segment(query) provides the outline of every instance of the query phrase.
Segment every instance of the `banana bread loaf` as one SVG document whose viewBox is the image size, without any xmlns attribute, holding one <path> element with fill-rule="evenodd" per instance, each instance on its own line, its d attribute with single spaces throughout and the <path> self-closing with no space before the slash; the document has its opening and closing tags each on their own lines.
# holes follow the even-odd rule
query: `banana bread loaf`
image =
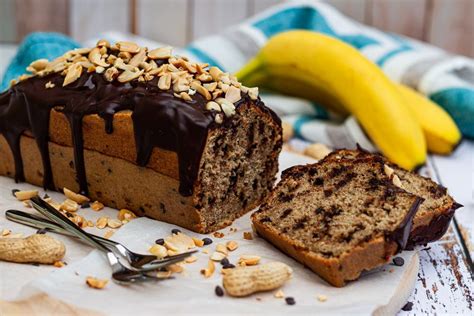
<svg viewBox="0 0 474 316">
<path fill-rule="evenodd" d="M 119 42 L 113 45 L 102 39 L 94 48 L 82 48 L 70 51 L 53 61 L 39 60 L 32 63 L 28 69 L 32 74 L 22 76 L 5 92 L 0 95 L 0 174 L 55 190 L 65 187 L 78 191 L 111 207 L 131 209 L 139 214 L 179 225 L 201 233 L 211 232 L 230 224 L 234 219 L 257 206 L 273 185 L 278 166 L 277 162 L 282 143 L 282 133 L 280 119 L 259 100 L 257 88 L 244 87 L 232 76 L 206 64 L 194 63 L 183 57 L 173 57 L 169 46 L 151 50 L 129 42 Z"/>
<path fill-rule="evenodd" d="M 403 189 L 424 199 L 417 212 L 413 220 L 413 226 L 407 244 L 406 249 L 413 249 L 414 246 L 426 244 L 437 240 L 443 236 L 447 230 L 456 209 L 462 206 L 453 199 L 448 193 L 446 188 L 436 183 L 430 179 L 404 169 L 388 161 L 383 156 L 379 157 L 384 160 L 385 166 L 384 171 L 388 176 L 392 178 L 396 175 Z M 357 150 L 337 150 L 328 155 L 325 160 L 337 161 L 358 159 L 371 156 L 372 154 L 360 148 Z"/>
<path fill-rule="evenodd" d="M 294 258 L 307 266 L 334 286 L 343 286 L 347 281 L 357 279 L 363 270 L 368 270 L 386 263 L 390 257 L 405 247 L 411 227 L 413 217 L 422 199 L 395 186 L 384 173 L 384 162 L 376 156 L 352 161 L 333 161 L 327 160 L 311 165 L 293 167 L 284 171 L 281 182 L 273 189 L 260 209 L 252 215 L 252 221 L 257 233 Z"/>
</svg>

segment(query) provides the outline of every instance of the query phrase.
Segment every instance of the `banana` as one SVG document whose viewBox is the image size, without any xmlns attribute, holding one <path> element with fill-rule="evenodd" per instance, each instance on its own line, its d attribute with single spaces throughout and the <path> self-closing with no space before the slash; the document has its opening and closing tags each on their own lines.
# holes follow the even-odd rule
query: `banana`
<svg viewBox="0 0 474 316">
<path fill-rule="evenodd" d="M 398 90 L 377 66 L 368 60 L 354 48 L 337 39 L 322 34 L 309 31 L 298 30 L 281 33 L 271 38 L 255 57 L 235 75 L 246 85 L 259 85 L 264 88 L 274 89 L 299 96 L 304 96 L 325 105 L 342 114 L 352 113 L 381 152 L 391 160 L 406 169 L 414 169 L 426 161 L 426 145 L 420 125 L 415 119 Z"/>
<path fill-rule="evenodd" d="M 394 83 L 417 121 L 421 126 L 427 146 L 429 152 L 442 155 L 448 155 L 455 149 L 461 140 L 462 136 L 457 126 L 454 121 L 447 112 L 434 102 L 410 88 L 400 84 Z M 246 84 L 253 86 L 263 85 L 272 90 L 302 98 L 312 100 L 317 100 L 339 114 L 345 115 L 349 114 L 342 106 L 338 105 L 337 100 L 331 100 L 320 95 L 316 91 L 312 86 L 303 81 L 297 80 L 291 80 L 291 82 L 286 78 L 275 78 L 266 84 L 261 84 L 267 80 L 263 77 L 256 78 L 252 75 L 252 81 Z"/>
<path fill-rule="evenodd" d="M 438 154 L 445 155 L 449 154 L 454 150 L 461 140 L 461 134 L 456 124 L 446 111 L 429 99 L 410 88 L 401 84 L 395 83 L 395 84 L 406 103 L 410 108 L 415 118 L 421 126 L 427 145 L 428 151 Z"/>
</svg>

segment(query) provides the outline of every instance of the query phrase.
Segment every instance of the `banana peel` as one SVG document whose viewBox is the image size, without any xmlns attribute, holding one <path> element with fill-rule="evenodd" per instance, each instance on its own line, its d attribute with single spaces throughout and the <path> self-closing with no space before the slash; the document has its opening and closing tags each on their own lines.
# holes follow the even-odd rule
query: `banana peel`
<svg viewBox="0 0 474 316">
<path fill-rule="evenodd" d="M 371 139 L 386 157 L 406 169 L 413 169 L 423 164 L 426 159 L 426 142 L 421 128 L 399 91 L 378 67 L 367 59 L 354 48 L 337 39 L 322 34 L 309 31 L 298 30 L 281 33 L 271 38 L 261 50 L 258 55 L 239 71 L 236 76 L 245 86 L 257 85 L 310 99 L 329 106 L 336 112 L 343 114 L 353 114 Z"/>
<path fill-rule="evenodd" d="M 460 142 L 462 137 L 459 129 L 454 121 L 446 111 L 438 105 L 423 95 L 404 85 L 396 83 L 395 84 L 406 103 L 410 108 L 414 116 L 422 128 L 429 152 L 442 155 L 448 155 L 455 149 Z"/>
</svg>

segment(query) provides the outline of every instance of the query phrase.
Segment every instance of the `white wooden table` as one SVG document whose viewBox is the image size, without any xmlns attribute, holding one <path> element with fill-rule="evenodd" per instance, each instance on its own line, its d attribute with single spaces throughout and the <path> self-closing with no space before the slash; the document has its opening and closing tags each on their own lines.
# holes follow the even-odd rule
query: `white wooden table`
<svg viewBox="0 0 474 316">
<path fill-rule="evenodd" d="M 424 248 L 420 248 L 420 270 L 417 284 L 413 293 L 409 300 L 413 304 L 412 311 L 400 311 L 399 315 L 446 314 L 472 314 L 474 307 L 474 268 L 472 260 L 474 256 L 474 246 L 472 242 L 474 235 L 474 141 L 465 140 L 450 157 L 430 156 L 426 167 L 421 172 L 447 187 L 449 191 L 458 202 L 465 206 L 457 211 L 450 229 L 443 239 Z M 15 47 L 11 45 L 0 45 L 0 79 L 3 74 L 5 68 L 15 51 Z"/>
</svg>

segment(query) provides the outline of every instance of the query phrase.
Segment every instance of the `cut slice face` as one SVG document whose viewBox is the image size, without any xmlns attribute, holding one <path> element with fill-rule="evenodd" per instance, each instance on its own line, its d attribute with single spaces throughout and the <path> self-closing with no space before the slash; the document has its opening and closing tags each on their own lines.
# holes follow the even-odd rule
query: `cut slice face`
<svg viewBox="0 0 474 316">
<path fill-rule="evenodd" d="M 388 168 L 384 169 L 385 173 L 391 169 L 394 174 L 389 177 L 397 176 L 403 189 L 424 199 L 417 212 L 414 218 L 412 230 L 410 234 L 406 249 L 411 249 L 415 246 L 429 243 L 439 239 L 445 234 L 456 209 L 462 206 L 453 199 L 448 193 L 446 188 L 430 179 L 404 169 L 394 164 L 389 162 L 381 156 L 380 157 Z M 351 160 L 367 158 L 374 155 L 363 150 L 339 150 L 332 153 L 325 158 L 326 161 L 340 162 L 343 160 Z"/>
<path fill-rule="evenodd" d="M 285 171 L 280 182 L 257 212 L 253 214 L 252 220 L 258 233 L 295 258 L 308 266 L 333 285 L 342 286 L 346 281 L 358 278 L 361 271 L 374 268 L 386 262 L 390 256 L 405 247 L 411 227 L 412 219 L 422 199 L 395 186 L 385 174 L 383 161 L 380 157 L 372 156 L 367 158 L 348 161 L 322 161 L 317 164 L 293 167 Z"/>
</svg>

